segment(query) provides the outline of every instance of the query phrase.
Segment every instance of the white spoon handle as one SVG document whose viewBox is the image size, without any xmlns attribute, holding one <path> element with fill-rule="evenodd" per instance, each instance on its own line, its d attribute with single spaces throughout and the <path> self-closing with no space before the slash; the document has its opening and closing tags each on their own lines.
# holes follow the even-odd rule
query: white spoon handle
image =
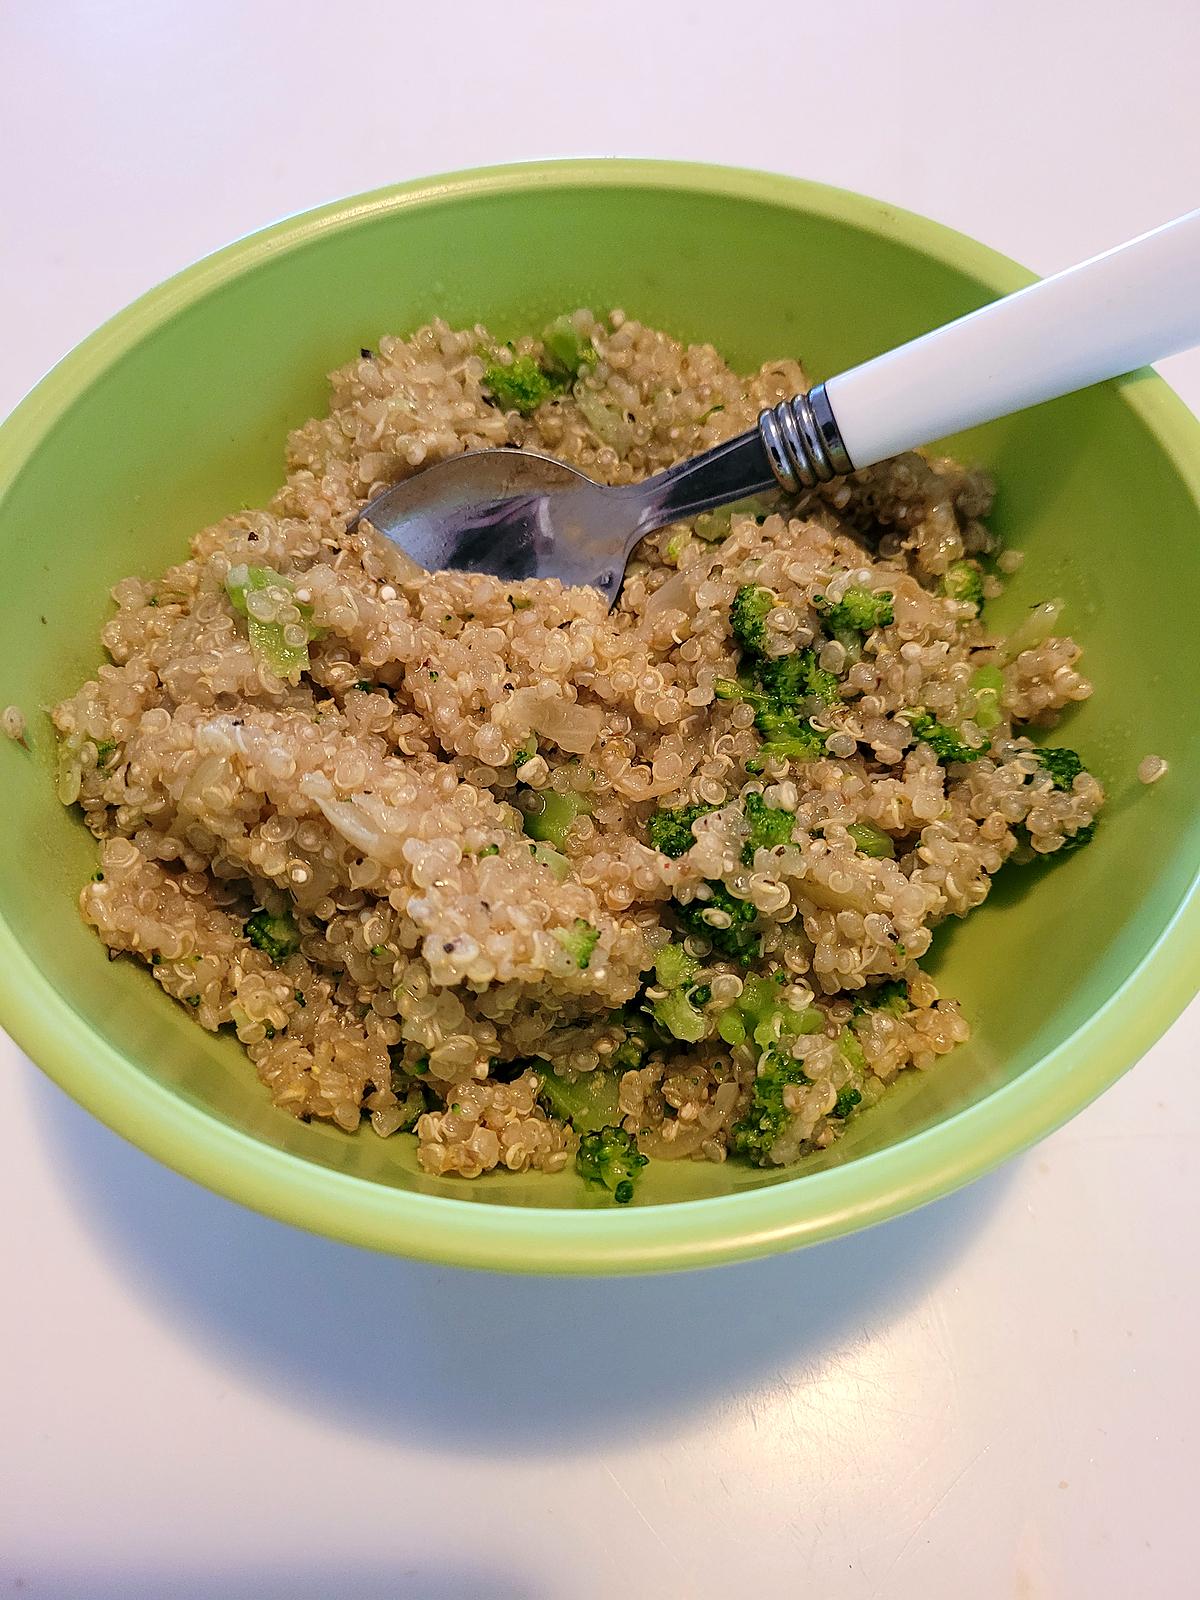
<svg viewBox="0 0 1200 1600">
<path fill-rule="evenodd" d="M 1112 250 L 1011 295 L 829 380 L 823 387 L 846 453 L 855 467 L 863 467 L 941 437 L 1129 371 L 1200 343 L 1200 213 L 1199 209 Z"/>
</svg>

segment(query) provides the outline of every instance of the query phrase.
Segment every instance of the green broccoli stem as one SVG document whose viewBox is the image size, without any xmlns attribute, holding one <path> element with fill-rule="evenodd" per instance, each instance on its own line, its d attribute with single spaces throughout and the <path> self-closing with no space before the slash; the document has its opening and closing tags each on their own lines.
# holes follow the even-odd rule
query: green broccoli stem
<svg viewBox="0 0 1200 1600">
<path fill-rule="evenodd" d="M 524 813 L 523 827 L 526 836 L 536 841 L 550 844 L 561 852 L 571 826 L 577 818 L 591 812 L 591 802 L 587 797 L 574 791 L 534 790 L 531 808 Z"/>
<path fill-rule="evenodd" d="M 686 1043 L 698 1043 L 704 1038 L 707 1030 L 704 1016 L 693 1005 L 687 994 L 681 990 L 675 990 L 653 1003 L 652 1013 L 656 1022 L 676 1039 Z"/>
<path fill-rule="evenodd" d="M 240 565 L 230 569 L 225 578 L 226 591 L 234 611 L 246 620 L 248 638 L 255 657 L 283 682 L 296 684 L 310 664 L 309 642 L 317 635 L 311 626 L 312 606 L 292 601 L 300 620 L 291 626 L 304 628 L 308 635 L 302 643 L 290 642 L 286 636 L 288 624 L 262 621 L 251 612 L 247 596 L 253 593 L 276 589 L 280 601 L 287 601 L 294 588 L 293 580 L 267 567 Z"/>
<path fill-rule="evenodd" d="M 619 1119 L 619 1079 L 616 1072 L 598 1068 L 590 1072 L 579 1073 L 573 1079 L 554 1072 L 545 1061 L 537 1060 L 532 1063 L 538 1082 L 538 1098 L 552 1115 L 569 1124 L 579 1133 L 595 1131 Z"/>
</svg>

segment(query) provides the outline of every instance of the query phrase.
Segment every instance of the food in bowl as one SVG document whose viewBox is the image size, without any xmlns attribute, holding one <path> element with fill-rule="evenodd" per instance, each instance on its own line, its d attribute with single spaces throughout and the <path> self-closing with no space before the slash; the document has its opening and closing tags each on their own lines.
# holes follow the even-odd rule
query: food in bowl
<svg viewBox="0 0 1200 1600">
<path fill-rule="evenodd" d="M 827 1145 L 907 1068 L 926 1069 L 969 1036 L 967 1020 L 921 967 L 937 923 L 980 906 L 1005 861 L 1063 854 L 1090 840 L 1104 792 L 1071 749 L 1038 747 L 1021 729 L 1044 729 L 1091 691 L 1051 598 L 1005 638 L 981 614 L 1017 561 L 987 529 L 991 482 L 950 460 L 908 455 L 791 500 L 765 499 L 655 533 L 639 546 L 614 611 L 593 590 L 416 569 L 366 525 L 345 531 L 365 502 L 391 482 L 462 450 L 508 444 L 552 453 L 606 482 L 630 482 L 752 426 L 758 411 L 806 385 L 792 359 L 737 376 L 710 346 L 687 346 L 637 321 L 580 310 L 511 345 L 439 322 L 366 351 L 333 375 L 330 413 L 291 434 L 285 484 L 264 511 L 238 511 L 194 537 L 191 556 L 156 579 L 124 579 L 102 639 L 111 660 L 52 714 L 60 737 L 59 792 L 102 841 L 100 868 L 81 896 L 84 915 L 114 954 L 134 954 L 205 1029 L 234 1028 L 275 1104 L 293 1116 L 416 1136 L 421 1167 L 445 1175 L 576 1166 L 624 1202 L 647 1159 L 740 1159 L 777 1167 Z"/>
</svg>

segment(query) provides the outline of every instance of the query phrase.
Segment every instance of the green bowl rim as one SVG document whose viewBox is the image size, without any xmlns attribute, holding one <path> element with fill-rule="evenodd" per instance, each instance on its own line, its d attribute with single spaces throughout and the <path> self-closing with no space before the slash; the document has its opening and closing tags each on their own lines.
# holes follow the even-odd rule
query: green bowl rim
<svg viewBox="0 0 1200 1600">
<path fill-rule="evenodd" d="M 509 1207 L 413 1193 L 340 1173 L 262 1143 L 174 1095 L 97 1036 L 24 952 L 17 929 L 0 920 L 0 1021 L 24 1051 L 84 1107 L 142 1150 L 213 1190 L 284 1221 L 361 1246 L 452 1265 L 521 1272 L 622 1273 L 700 1267 L 815 1242 L 878 1222 L 953 1191 L 1055 1129 L 1117 1079 L 1166 1029 L 1193 996 L 1200 930 L 1199 872 L 1145 957 L 1096 1014 L 1016 1080 L 924 1132 L 842 1165 L 748 1192 L 623 1210 Z M 586 159 L 532 162 L 439 175 L 377 190 L 284 219 L 203 259 L 134 301 L 61 360 L 0 427 L 0 496 L 56 422 L 95 378 L 148 333 L 211 290 L 278 255 L 381 214 L 479 195 L 581 187 L 638 187 L 752 200 L 838 220 L 903 242 L 1005 294 L 1025 285 L 1035 276 L 1005 256 L 945 226 L 889 204 L 834 187 L 752 170 L 658 160 Z M 1121 381 L 1121 398 L 1152 430 L 1200 510 L 1200 423 L 1161 379 L 1149 371 Z"/>
</svg>

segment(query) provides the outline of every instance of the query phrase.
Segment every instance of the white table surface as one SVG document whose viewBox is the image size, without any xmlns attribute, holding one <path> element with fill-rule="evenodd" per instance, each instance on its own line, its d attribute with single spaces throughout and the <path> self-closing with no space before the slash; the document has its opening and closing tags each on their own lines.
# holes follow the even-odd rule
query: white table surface
<svg viewBox="0 0 1200 1600">
<path fill-rule="evenodd" d="M 0 1038 L 9 1123 L 0 1175 L 0 1593 L 49 1600 L 559 1600 L 678 1600 L 732 1594 L 913 1600 L 1196 1595 L 1197 1288 L 1200 1008 L 1195 1007 L 1119 1086 L 1035 1151 L 961 1194 L 873 1232 L 789 1257 L 666 1280 L 557 1282 L 459 1274 L 357 1252 L 263 1220 L 168 1173 L 87 1118 Z M 0 9 L 0 411 L 98 322 L 158 279 L 266 220 L 343 194 L 433 171 L 547 154 L 665 155 L 777 168 L 867 190 L 955 225 L 1047 272 L 1197 205 L 1200 183 L 1196 92 L 1200 11 L 1185 0 L 1003 0 L 759 7 L 759 13 L 709 4 L 403 4 L 16 0 Z M 1191 404 L 1200 407 L 1200 355 L 1163 367 Z"/>
</svg>

